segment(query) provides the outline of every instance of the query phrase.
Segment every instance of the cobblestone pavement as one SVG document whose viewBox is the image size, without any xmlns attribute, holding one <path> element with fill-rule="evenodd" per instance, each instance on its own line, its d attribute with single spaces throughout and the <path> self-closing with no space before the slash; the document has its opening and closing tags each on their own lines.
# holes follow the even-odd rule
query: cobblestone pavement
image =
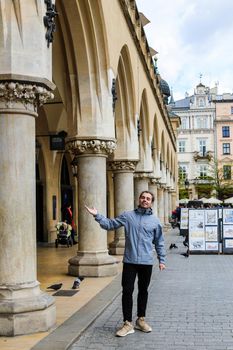
<svg viewBox="0 0 233 350">
<path fill-rule="evenodd" d="M 122 338 L 115 337 L 115 331 L 122 324 L 121 301 L 121 296 L 117 297 L 114 301 L 79 338 L 70 349 L 75 350 L 91 349 L 96 350 L 136 349 L 171 350 L 233 350 L 233 255 L 191 255 L 188 259 L 179 254 L 186 251 L 182 243 L 183 238 L 173 232 L 166 243 L 175 242 L 179 249 L 168 250 L 167 261 L 167 269 L 162 272 L 158 272 L 158 266 L 154 267 L 148 302 L 147 320 L 154 330 L 150 333 L 146 334 L 136 330 L 135 333 Z M 136 305 L 134 301 L 134 319 L 136 319 Z"/>
</svg>

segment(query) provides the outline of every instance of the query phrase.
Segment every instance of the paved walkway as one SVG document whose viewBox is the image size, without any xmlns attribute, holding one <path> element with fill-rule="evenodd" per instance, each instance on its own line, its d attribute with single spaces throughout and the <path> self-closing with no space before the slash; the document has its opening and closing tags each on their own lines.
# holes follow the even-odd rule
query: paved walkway
<svg viewBox="0 0 233 350">
<path fill-rule="evenodd" d="M 160 273 L 157 266 L 154 267 L 148 305 L 147 320 L 154 330 L 148 335 L 138 331 L 123 338 L 114 337 L 116 329 L 122 324 L 121 303 L 121 298 L 120 294 L 116 298 L 70 348 L 72 350 L 85 350 L 89 349 L 102 350 L 130 349 L 176 350 L 228 350 L 233 349 L 233 255 L 191 255 L 188 259 L 179 254 L 186 251 L 182 244 L 183 238 L 177 235 L 176 231 L 172 231 L 171 236 L 167 238 L 167 243 L 177 243 L 178 249 L 168 250 L 167 269 Z"/>
</svg>

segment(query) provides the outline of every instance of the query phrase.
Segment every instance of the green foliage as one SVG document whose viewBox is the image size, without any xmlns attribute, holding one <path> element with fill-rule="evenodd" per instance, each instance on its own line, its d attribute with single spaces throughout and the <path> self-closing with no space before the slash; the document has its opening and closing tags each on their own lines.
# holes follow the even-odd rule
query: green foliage
<svg viewBox="0 0 233 350">
<path fill-rule="evenodd" d="M 214 188 L 213 184 L 199 184 L 195 185 L 196 190 L 198 193 L 198 198 L 207 197 L 205 198 L 211 197 L 211 192 L 212 192 Z"/>
<path fill-rule="evenodd" d="M 184 199 L 189 197 L 188 190 L 183 188 L 179 188 L 179 199 Z"/>
</svg>

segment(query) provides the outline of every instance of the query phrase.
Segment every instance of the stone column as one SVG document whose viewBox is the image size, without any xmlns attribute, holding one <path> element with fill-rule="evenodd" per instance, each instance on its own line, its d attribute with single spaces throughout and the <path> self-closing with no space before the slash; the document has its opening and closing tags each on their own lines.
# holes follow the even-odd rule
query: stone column
<svg viewBox="0 0 233 350">
<path fill-rule="evenodd" d="M 140 195 L 140 193 L 144 191 L 148 191 L 149 185 L 149 180 L 151 176 L 151 173 L 143 172 L 136 172 L 134 175 L 134 204 L 136 208 L 138 205 L 138 199 Z"/>
<path fill-rule="evenodd" d="M 115 213 L 116 217 L 124 211 L 133 210 L 134 208 L 134 181 L 133 174 L 135 170 L 136 165 L 136 161 L 130 161 L 124 160 L 126 161 L 115 161 L 109 163 L 109 167 L 114 173 L 114 195 Z M 110 253 L 114 255 L 123 255 L 124 252 L 125 242 L 124 228 L 122 227 L 115 231 L 114 241 L 110 244 L 109 249 Z"/>
<path fill-rule="evenodd" d="M 169 206 L 168 189 L 170 188 L 166 187 L 165 186 L 164 193 L 164 224 L 168 227 L 166 228 L 170 227 L 169 220 Z"/>
<path fill-rule="evenodd" d="M 162 225 L 164 225 L 164 192 L 163 194 L 164 190 L 163 187 L 159 186 L 157 191 L 158 197 L 158 216 Z"/>
<path fill-rule="evenodd" d="M 157 187 L 157 183 L 156 179 L 152 178 L 151 180 L 150 178 L 149 187 L 149 191 L 153 193 L 154 195 L 154 201 L 152 206 L 153 212 L 155 216 L 158 216 L 158 200 Z"/>
<path fill-rule="evenodd" d="M 78 190 L 79 234 L 79 249 L 76 256 L 69 260 L 68 274 L 75 276 L 81 275 L 97 277 L 102 276 L 109 276 L 117 274 L 118 270 L 116 259 L 108 254 L 107 243 L 107 232 L 103 230 L 90 214 L 86 211 L 85 206 L 96 207 L 100 214 L 106 215 L 106 157 L 113 152 L 115 148 L 115 143 L 113 140 L 91 139 L 76 139 L 67 140 L 67 149 L 71 151 L 75 156 L 78 164 Z"/>
<path fill-rule="evenodd" d="M 0 177 L 0 196 L 1 200 L 0 217 L 1 236 L 0 253 L 0 336 L 11 336 L 48 330 L 55 322 L 55 311 L 54 298 L 48 295 L 40 290 L 36 275 L 36 225 L 35 192 L 36 188 L 35 181 L 35 118 L 37 114 L 37 102 L 42 103 L 53 95 L 44 87 L 29 83 L 24 83 L 13 81 L 0 82 L 0 162 L 1 166 Z"/>
<path fill-rule="evenodd" d="M 171 192 L 171 211 L 175 209 L 177 205 L 178 200 L 177 198 L 177 194 L 175 190 L 173 189 Z"/>
</svg>

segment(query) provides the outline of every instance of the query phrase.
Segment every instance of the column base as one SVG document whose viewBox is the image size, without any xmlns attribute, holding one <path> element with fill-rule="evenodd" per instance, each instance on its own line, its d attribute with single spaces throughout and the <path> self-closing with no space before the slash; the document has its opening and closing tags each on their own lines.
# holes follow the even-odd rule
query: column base
<svg viewBox="0 0 233 350">
<path fill-rule="evenodd" d="M 97 252 L 90 252 L 84 251 L 82 252 L 78 252 L 76 256 L 70 259 L 69 260 L 68 274 L 74 276 L 100 277 L 111 276 L 115 276 L 118 272 L 118 262 L 116 259 L 109 255 L 107 251 Z"/>
<path fill-rule="evenodd" d="M 124 254 L 125 246 L 125 239 L 117 239 L 113 241 L 109 246 L 109 253 L 112 255 L 122 255 Z"/>
<path fill-rule="evenodd" d="M 57 237 L 57 230 L 54 228 L 53 228 L 49 230 L 48 233 L 48 243 L 54 243 Z"/>
<path fill-rule="evenodd" d="M 37 282 L 32 286 L 25 285 L 21 286 L 10 286 L 0 287 L 0 336 L 14 336 L 47 331 L 56 324 L 56 308 L 54 303 L 55 301 L 53 297 L 45 293 L 40 290 L 38 282 Z"/>
<path fill-rule="evenodd" d="M 171 228 L 171 224 L 169 223 L 165 223 L 167 224 L 163 224 L 163 230 L 166 231 L 170 230 Z"/>
</svg>

